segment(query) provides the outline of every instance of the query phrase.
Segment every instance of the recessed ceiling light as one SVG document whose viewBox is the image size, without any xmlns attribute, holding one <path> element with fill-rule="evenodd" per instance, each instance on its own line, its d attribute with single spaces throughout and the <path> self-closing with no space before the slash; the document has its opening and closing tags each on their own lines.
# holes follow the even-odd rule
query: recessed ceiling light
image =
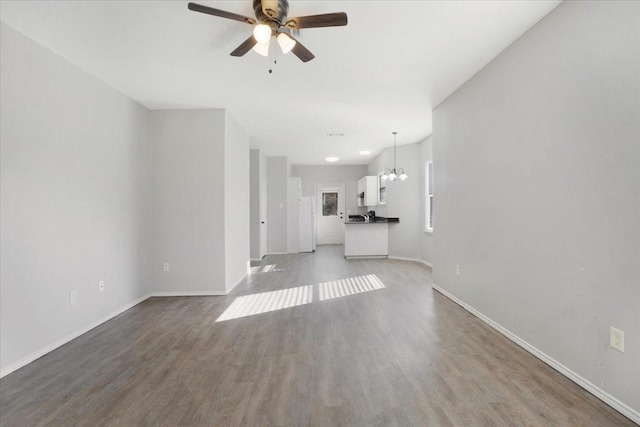
<svg viewBox="0 0 640 427">
<path fill-rule="evenodd" d="M 362 155 L 366 155 L 365 156 L 370 154 L 371 152 L 367 150 L 363 151 L 360 151 L 361 156 Z"/>
<path fill-rule="evenodd" d="M 340 159 L 337 157 L 327 157 L 325 160 L 328 162 L 336 162 Z"/>
<path fill-rule="evenodd" d="M 345 135 L 344 133 L 328 133 L 328 136 L 333 137 L 341 137 Z"/>
</svg>

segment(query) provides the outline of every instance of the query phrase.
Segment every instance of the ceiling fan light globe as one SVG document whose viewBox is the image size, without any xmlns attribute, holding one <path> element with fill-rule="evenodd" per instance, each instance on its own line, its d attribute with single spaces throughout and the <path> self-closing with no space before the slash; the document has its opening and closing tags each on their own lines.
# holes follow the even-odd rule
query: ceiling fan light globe
<svg viewBox="0 0 640 427">
<path fill-rule="evenodd" d="M 286 34 L 284 33 L 280 33 L 277 37 L 277 41 L 281 49 L 283 54 L 287 54 L 288 53 L 292 50 L 296 43 L 296 41 L 294 40 Z"/>
<path fill-rule="evenodd" d="M 260 44 L 268 43 L 271 37 L 272 33 L 271 27 L 267 25 L 263 24 L 259 24 L 254 27 L 253 31 L 253 35 L 257 42 Z"/>
<path fill-rule="evenodd" d="M 400 174 L 398 178 L 402 181 L 406 180 L 408 177 L 405 173 L 401 173 L 403 174 Z"/>
<path fill-rule="evenodd" d="M 395 181 L 395 180 L 397 176 L 394 172 L 391 172 L 388 177 L 389 180 L 391 181 Z"/>
<path fill-rule="evenodd" d="M 269 42 L 265 42 L 267 43 L 259 43 L 255 45 L 252 49 L 257 53 L 263 56 L 268 57 L 269 53 Z"/>
</svg>

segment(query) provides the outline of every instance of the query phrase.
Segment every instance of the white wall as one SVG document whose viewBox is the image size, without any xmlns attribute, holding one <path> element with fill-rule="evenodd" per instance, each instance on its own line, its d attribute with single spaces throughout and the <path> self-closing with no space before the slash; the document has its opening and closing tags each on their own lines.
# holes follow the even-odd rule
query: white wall
<svg viewBox="0 0 640 427">
<path fill-rule="evenodd" d="M 316 197 L 316 184 L 345 184 L 345 208 L 347 211 L 347 215 L 359 213 L 357 205 L 357 181 L 368 173 L 365 165 L 324 165 L 318 166 L 292 165 L 292 176 L 302 177 L 302 196 Z M 363 213 L 367 210 L 362 208 Z"/>
<path fill-rule="evenodd" d="M 298 215 L 299 211 L 299 204 L 301 200 L 301 177 L 287 177 L 287 249 L 288 253 L 299 253 L 299 219 Z"/>
<path fill-rule="evenodd" d="M 153 196 L 153 271 L 154 292 L 175 292 L 226 293 L 225 258 L 225 179 L 221 172 L 225 166 L 225 110 L 157 110 L 152 112 L 150 137 L 153 142 L 154 187 Z M 163 272 L 163 262 L 170 262 L 170 272 Z"/>
<path fill-rule="evenodd" d="M 260 177 L 260 163 L 261 151 L 258 149 L 251 149 L 250 152 L 250 258 L 256 260 L 260 259 Z"/>
<path fill-rule="evenodd" d="M 596 394 L 611 396 L 635 411 L 635 421 L 640 420 L 640 269 L 640 79 L 640 2 L 563 2 L 444 102 L 434 112 L 434 151 L 436 230 L 434 236 L 434 275 L 435 283 L 592 384 Z M 609 326 L 625 331 L 625 353 L 618 352 L 609 347 Z M 454 275 L 456 264 L 461 265 L 461 276 Z"/>
<path fill-rule="evenodd" d="M 266 179 L 267 174 L 266 169 L 266 157 L 259 149 L 251 149 L 250 152 L 250 255 L 251 259 L 256 260 L 261 259 L 260 252 L 260 229 L 261 225 L 260 210 L 260 182 L 262 178 Z"/>
<path fill-rule="evenodd" d="M 401 220 L 396 224 L 389 224 L 389 256 L 413 259 L 420 259 L 421 253 L 421 246 L 423 214 L 420 209 L 424 192 L 420 190 L 424 185 L 421 181 L 421 176 L 424 163 L 421 159 L 421 147 L 419 143 L 414 143 L 397 146 L 397 168 L 403 168 L 408 176 L 407 180 L 403 181 L 387 182 L 387 205 L 375 206 L 376 216 L 397 217 Z M 386 149 L 367 166 L 367 175 L 377 175 L 381 173 L 387 168 L 393 168 L 393 147 Z"/>
<path fill-rule="evenodd" d="M 249 137 L 230 114 L 226 111 L 225 116 L 224 165 L 224 172 L 215 171 L 219 175 L 215 178 L 224 180 L 225 246 L 225 274 L 226 292 L 230 291 L 247 275 L 247 268 L 250 256 L 249 250 L 250 238 L 250 183 Z"/>
<path fill-rule="evenodd" d="M 287 240 L 287 179 L 290 169 L 287 158 L 282 156 L 278 157 L 267 157 L 267 253 L 271 254 L 288 253 Z"/>
<path fill-rule="evenodd" d="M 0 361 L 3 375 L 41 355 L 56 345 L 151 292 L 149 272 L 149 243 L 151 215 L 148 122 L 149 111 L 2 23 L 0 27 L 0 82 L 1 87 L 0 124 L 1 173 L 0 184 L 0 252 Z M 78 302 L 71 306 L 69 299 L 70 290 L 78 290 Z M 98 280 L 105 280 L 105 292 L 98 292 Z"/>
</svg>

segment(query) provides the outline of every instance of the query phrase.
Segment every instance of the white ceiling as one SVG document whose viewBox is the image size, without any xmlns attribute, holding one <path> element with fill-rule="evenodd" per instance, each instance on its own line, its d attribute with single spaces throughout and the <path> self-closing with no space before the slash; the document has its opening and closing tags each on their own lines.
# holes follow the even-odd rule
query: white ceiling
<svg viewBox="0 0 640 427">
<path fill-rule="evenodd" d="M 327 156 L 340 156 L 339 164 L 366 164 L 383 149 L 393 145 L 392 131 L 398 130 L 398 145 L 418 142 L 432 133 L 431 110 L 558 4 L 559 0 L 467 1 L 314 1 L 290 0 L 290 17 L 341 11 L 348 13 L 349 26 L 303 30 L 299 39 L 317 58 L 304 64 L 291 54 L 280 56 L 272 74 L 268 74 L 269 60 L 251 51 L 240 59 L 228 54 L 252 33 L 249 25 L 187 10 L 187 1 L 4 1 L 0 2 L 0 19 L 121 92 L 151 109 L 178 108 L 226 108 L 250 135 L 252 148 L 261 148 L 266 155 L 285 155 L 292 164 L 324 164 Z M 201 4 L 254 17 L 251 0 L 217 1 L 194 1 Z M 370 156 L 360 156 L 360 150 L 371 150 Z M 344 133 L 344 137 L 329 137 L 328 133 Z"/>
</svg>

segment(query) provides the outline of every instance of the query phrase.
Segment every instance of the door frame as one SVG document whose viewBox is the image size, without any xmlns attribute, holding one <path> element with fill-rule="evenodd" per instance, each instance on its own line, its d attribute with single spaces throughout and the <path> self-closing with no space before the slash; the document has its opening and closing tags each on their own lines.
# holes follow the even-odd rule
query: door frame
<svg viewBox="0 0 640 427">
<path fill-rule="evenodd" d="M 343 196 L 343 212 L 339 213 L 338 216 L 342 215 L 341 219 L 344 221 L 345 214 L 346 210 L 346 189 L 344 183 L 325 183 L 321 184 L 316 184 L 315 187 L 316 214 L 315 223 L 316 221 L 316 236 L 319 236 L 319 219 L 322 213 L 322 205 L 319 201 L 319 196 L 321 193 L 323 188 L 330 187 L 338 187 Z M 342 243 L 334 243 L 337 244 L 344 244 L 344 225 L 343 227 Z M 338 203 L 338 211 L 339 209 L 340 203 Z M 320 242 L 316 244 L 321 245 Z"/>
<path fill-rule="evenodd" d="M 260 177 L 259 188 L 259 219 L 261 223 L 259 231 L 260 236 L 259 249 L 259 255 L 261 260 L 266 254 L 267 252 L 267 199 L 268 195 L 267 190 L 267 181 L 266 177 Z"/>
</svg>

